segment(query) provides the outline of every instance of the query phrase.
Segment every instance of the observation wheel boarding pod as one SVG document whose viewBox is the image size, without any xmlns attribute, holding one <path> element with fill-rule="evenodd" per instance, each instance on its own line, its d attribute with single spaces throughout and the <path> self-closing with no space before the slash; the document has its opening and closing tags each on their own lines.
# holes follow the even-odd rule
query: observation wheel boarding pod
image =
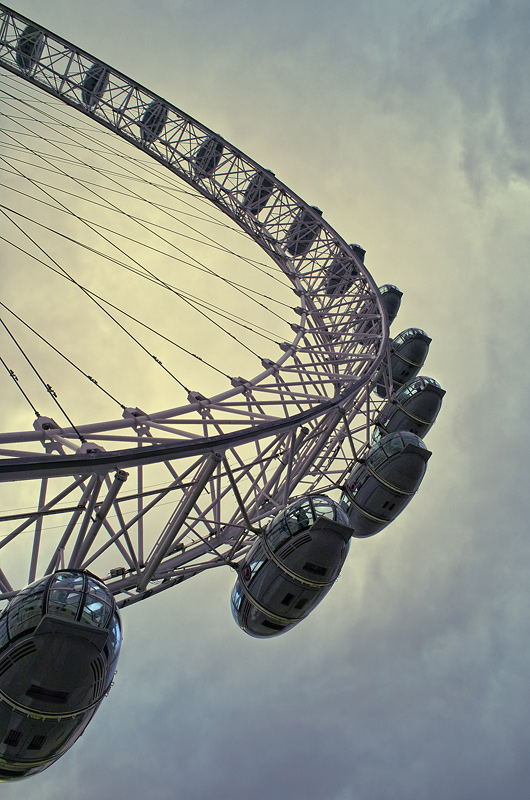
<svg viewBox="0 0 530 800">
<path fill-rule="evenodd" d="M 324 597 L 337 579 L 348 552 L 351 534 L 347 516 L 337 503 L 322 495 L 308 495 L 294 503 L 274 518 L 247 555 L 239 570 L 239 575 L 231 596 L 232 613 L 238 625 L 252 637 L 269 637 L 285 632 L 303 620 Z"/>
<path fill-rule="evenodd" d="M 112 132 L 190 186 L 230 218 L 267 253 L 293 286 L 296 304 L 292 310 L 292 340 L 279 343 L 281 354 L 261 359 L 260 370 L 254 378 L 232 376 L 229 388 L 210 397 L 190 390 L 185 404 L 156 412 L 127 407 L 119 420 L 62 426 L 51 417 L 38 416 L 33 431 L 0 435 L 0 475 L 3 481 L 38 481 L 37 501 L 28 514 L 5 514 L 0 550 L 33 536 L 25 569 L 8 576 L 5 557 L 0 578 L 1 598 L 8 599 L 22 586 L 61 567 L 95 570 L 124 605 L 166 588 L 202 570 L 231 562 L 248 550 L 254 535 L 250 529 L 286 505 L 293 493 L 331 488 L 369 445 L 372 421 L 381 404 L 371 396 L 370 385 L 387 349 L 388 329 L 379 291 L 363 263 L 363 249 L 347 245 L 323 219 L 319 210 L 306 204 L 274 176 L 210 130 L 141 85 L 1 4 L 0 65 L 7 71 Z M 154 514 L 159 537 L 150 539 L 143 524 L 147 513 Z M 41 532 L 52 514 L 59 532 L 55 540 Z M 162 519 L 162 503 L 170 497 L 174 511 Z M 159 488 L 148 495 L 145 488 L 155 482 Z"/>
<path fill-rule="evenodd" d="M 36 582 L 20 592 L 0 617 L 0 730 L 2 734 L 0 745 L 0 781 L 9 781 L 38 773 L 52 764 L 72 746 L 82 733 L 111 687 L 121 644 L 121 624 L 113 597 L 103 583 L 90 574 L 73 571 L 62 571 Z"/>
</svg>

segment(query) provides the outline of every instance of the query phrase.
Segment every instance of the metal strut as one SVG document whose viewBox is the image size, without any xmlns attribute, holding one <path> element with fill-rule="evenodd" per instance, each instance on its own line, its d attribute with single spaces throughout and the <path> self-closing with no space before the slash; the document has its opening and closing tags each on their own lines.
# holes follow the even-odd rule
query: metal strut
<svg viewBox="0 0 530 800">
<path fill-rule="evenodd" d="M 224 454 L 214 451 L 202 466 L 196 481 L 188 491 L 172 524 L 158 545 L 143 573 L 137 587 L 138 592 L 144 591 L 152 578 L 161 562 L 168 552 L 186 519 L 215 470 L 223 458 Z"/>
</svg>

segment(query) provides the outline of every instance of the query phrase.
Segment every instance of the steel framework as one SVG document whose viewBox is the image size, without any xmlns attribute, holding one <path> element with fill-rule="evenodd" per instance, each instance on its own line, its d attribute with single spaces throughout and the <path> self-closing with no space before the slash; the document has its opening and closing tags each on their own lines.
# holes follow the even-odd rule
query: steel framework
<svg viewBox="0 0 530 800">
<path fill-rule="evenodd" d="M 187 404 L 147 414 L 136 408 L 127 408 L 120 419 L 61 428 L 49 417 L 38 417 L 32 431 L 0 433 L 0 481 L 26 481 L 37 496 L 31 511 L 1 515 L 0 600 L 12 597 L 25 583 L 63 567 L 89 569 L 102 577 L 122 607 L 170 587 L 202 571 L 235 562 L 247 551 L 260 525 L 297 493 L 338 488 L 355 459 L 369 446 L 374 416 L 383 401 L 372 396 L 374 376 L 383 368 L 388 345 L 388 321 L 376 284 L 356 253 L 315 210 L 269 172 L 212 131 L 154 93 L 51 32 L 0 4 L 0 66 L 122 138 L 222 211 L 259 246 L 291 282 L 298 301 L 292 312 L 292 340 L 280 343 L 280 354 L 263 360 L 261 372 L 253 378 L 233 376 L 230 387 L 212 397 L 190 391 Z M 51 534 L 43 524 L 52 517 L 60 532 Z M 154 480 L 159 488 L 147 490 Z M 172 512 L 164 515 L 169 500 Z"/>
</svg>

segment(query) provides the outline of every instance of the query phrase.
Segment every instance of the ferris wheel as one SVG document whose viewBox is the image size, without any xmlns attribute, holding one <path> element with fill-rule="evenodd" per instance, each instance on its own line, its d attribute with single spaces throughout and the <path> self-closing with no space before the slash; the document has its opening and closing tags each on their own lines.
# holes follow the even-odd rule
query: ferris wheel
<svg viewBox="0 0 530 800">
<path fill-rule="evenodd" d="M 423 474 L 429 453 L 421 442 L 426 422 L 405 408 L 411 398 L 431 396 L 432 419 L 444 393 L 432 378 L 411 389 L 431 341 L 420 329 L 409 329 L 391 342 L 388 329 L 401 293 L 391 284 L 380 291 L 364 264 L 364 249 L 346 243 L 325 220 L 320 210 L 302 200 L 271 172 L 169 102 L 74 45 L 0 4 L 0 59 L 4 120 L 0 150 L 6 201 L 1 206 L 6 256 L 18 271 L 19 285 L 0 302 L 1 333 L 44 399 L 36 401 L 28 379 L 3 355 L 4 380 L 19 400 L 13 421 L 32 413 L 34 426 L 0 433 L 0 601 L 29 597 L 36 585 L 45 615 L 58 607 L 60 593 L 70 591 L 76 623 L 89 620 L 88 597 L 111 639 L 117 637 L 116 611 L 165 590 L 201 572 L 227 565 L 239 571 L 232 600 L 235 619 L 251 635 L 275 635 L 303 618 L 334 581 L 346 554 L 355 514 L 364 518 L 358 537 L 370 535 L 393 519 L 418 486 L 393 487 L 384 474 L 388 460 L 406 452 Z M 286 535 L 317 528 L 333 567 L 305 562 L 305 578 L 278 553 Z M 299 587 L 280 602 L 296 611 L 275 610 L 251 588 L 265 561 Z M 90 389 L 121 407 L 119 417 L 96 413 L 84 402 Z M 109 683 L 100 676 L 95 698 L 69 715 L 87 724 Z M 62 390 L 40 364 L 44 353 L 61 363 Z M 32 686 L 32 700 L 53 704 L 64 691 Z M 373 510 L 362 494 L 367 479 L 376 479 L 382 492 Z M 139 370 L 116 340 L 121 337 L 150 364 Z M 93 349 L 98 369 L 105 361 L 110 375 L 107 385 L 86 366 Z M 131 362 L 133 376 L 122 401 L 115 389 Z M 402 383 L 409 395 L 391 409 L 388 404 Z M 136 284 L 165 294 L 177 305 L 167 305 Z M 0 698 L 21 715 L 32 705 L 15 707 L 0 685 Z M 158 387 L 164 377 L 174 383 L 162 403 Z M 197 333 L 196 315 L 210 326 L 208 335 Z M 61 345 L 50 335 L 57 327 L 68 332 Z M 378 440 L 392 438 L 381 462 Z M 107 659 L 108 675 L 120 649 L 117 644 Z M 69 328 L 85 313 L 80 334 Z M 155 341 L 172 353 L 160 358 Z"/>
<path fill-rule="evenodd" d="M 230 385 L 213 394 L 190 390 L 185 403 L 158 411 L 127 406 L 119 419 L 64 425 L 49 415 L 36 417 L 33 430 L 0 434 L 1 481 L 32 481 L 38 488 L 34 506 L 23 522 L 18 518 L 0 543 L 1 550 L 33 533 L 30 562 L 16 583 L 2 573 L 0 599 L 8 598 L 24 584 L 60 568 L 90 569 L 102 576 L 122 607 L 198 572 L 233 561 L 256 533 L 251 532 L 298 493 L 338 486 L 351 460 L 366 449 L 377 404 L 373 399 L 370 384 L 381 363 L 389 340 L 379 292 L 357 250 L 346 244 L 322 217 L 321 212 L 305 203 L 268 171 L 201 124 L 121 73 L 1 5 L 0 65 L 10 73 L 99 124 L 163 166 L 175 181 L 182 181 L 226 215 L 264 251 L 292 287 L 292 306 L 282 309 L 292 337 L 271 346 L 256 376 L 230 374 Z M 151 542 L 145 530 L 147 515 L 171 494 L 173 511 Z M 40 532 L 52 514 L 54 523 L 66 521 L 53 550 Z M 147 472 L 155 466 L 158 492 L 150 495 L 141 488 L 151 484 Z M 160 465 L 167 475 L 163 486 Z"/>
</svg>

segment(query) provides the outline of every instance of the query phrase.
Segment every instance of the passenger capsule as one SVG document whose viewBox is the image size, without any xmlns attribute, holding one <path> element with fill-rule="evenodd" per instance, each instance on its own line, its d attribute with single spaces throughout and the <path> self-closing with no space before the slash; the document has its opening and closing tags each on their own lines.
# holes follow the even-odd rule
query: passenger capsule
<svg viewBox="0 0 530 800">
<path fill-rule="evenodd" d="M 356 254 L 360 259 L 363 264 L 364 264 L 364 259 L 366 251 L 363 247 L 358 244 L 350 244 L 350 246 Z"/>
<path fill-rule="evenodd" d="M 71 747 L 83 732 L 111 686 L 121 644 L 121 625 L 114 599 L 104 584 L 87 572 L 69 570 L 58 572 L 30 585 L 14 598 L 0 616 L 0 781 L 11 781 L 41 772 L 52 764 Z"/>
<path fill-rule="evenodd" d="M 145 112 L 139 125 L 142 142 L 150 144 L 154 142 L 161 134 L 164 128 L 168 118 L 168 109 L 159 100 L 155 100 L 150 103 Z"/>
<path fill-rule="evenodd" d="M 432 339 L 422 330 L 418 328 L 410 328 L 403 331 L 393 339 L 390 346 L 393 387 L 394 392 L 402 385 L 416 376 L 425 362 Z M 386 393 L 385 385 L 382 379 L 382 372 L 380 371 L 376 379 L 376 390 L 380 397 L 384 397 Z"/>
<path fill-rule="evenodd" d="M 45 36 L 43 32 L 34 26 L 30 24 L 23 31 L 18 40 L 16 48 L 16 61 L 19 67 L 23 70 L 28 71 L 40 60 L 45 42 Z"/>
<path fill-rule="evenodd" d="M 301 208 L 296 217 L 293 221 L 288 231 L 284 244 L 287 252 L 294 256 L 303 256 L 308 252 L 318 235 L 320 227 L 319 222 L 315 219 L 315 215 Z M 322 217 L 322 212 L 319 208 L 312 206 L 313 211 L 318 215 Z"/>
<path fill-rule="evenodd" d="M 326 293 L 330 296 L 336 296 L 345 294 L 352 285 L 355 278 L 359 273 L 354 261 L 346 253 L 341 253 L 332 262 L 329 269 L 328 274 L 323 283 L 323 287 Z M 360 258 L 363 263 L 365 251 L 358 245 L 354 244 L 349 245 Z"/>
<path fill-rule="evenodd" d="M 272 178 L 275 174 L 268 170 L 266 172 L 260 173 L 255 173 L 248 185 L 244 195 L 243 206 L 246 210 L 256 216 L 265 208 L 272 194 L 274 187 L 274 182 Z"/>
<path fill-rule="evenodd" d="M 322 495 L 304 496 L 275 517 L 240 566 L 239 575 L 231 596 L 232 613 L 240 628 L 253 637 L 270 637 L 285 632 L 305 618 L 327 593 L 337 578 L 349 550 L 350 531 L 346 514 L 337 503 Z"/>
<path fill-rule="evenodd" d="M 347 514 L 353 537 L 361 538 L 370 536 L 378 532 L 395 519 L 410 501 L 418 489 L 426 470 L 426 464 L 431 454 L 418 436 L 407 432 L 397 432 L 386 435 L 370 449 L 364 462 L 357 465 L 345 483 L 340 505 Z"/>
<path fill-rule="evenodd" d="M 440 386 L 438 382 L 429 377 L 421 376 L 406 383 L 397 391 L 393 399 L 384 406 L 375 421 L 375 428 L 372 441 L 377 441 L 386 434 L 398 431 L 407 431 L 415 434 L 423 439 L 434 423 L 440 410 L 445 391 Z"/>
<path fill-rule="evenodd" d="M 210 137 L 204 141 L 198 150 L 193 160 L 195 175 L 196 178 L 209 177 L 214 173 L 218 166 L 223 152 L 223 143 L 214 137 Z"/>
<path fill-rule="evenodd" d="M 397 286 L 390 284 L 385 284 L 379 288 L 385 308 L 387 312 L 389 324 L 393 322 L 396 317 L 400 307 L 403 294 L 398 288 Z"/>
<path fill-rule="evenodd" d="M 92 108 L 100 102 L 107 88 L 109 79 L 109 72 L 102 66 L 95 63 L 90 68 L 86 74 L 83 82 L 81 91 L 83 103 L 89 108 Z"/>
</svg>

